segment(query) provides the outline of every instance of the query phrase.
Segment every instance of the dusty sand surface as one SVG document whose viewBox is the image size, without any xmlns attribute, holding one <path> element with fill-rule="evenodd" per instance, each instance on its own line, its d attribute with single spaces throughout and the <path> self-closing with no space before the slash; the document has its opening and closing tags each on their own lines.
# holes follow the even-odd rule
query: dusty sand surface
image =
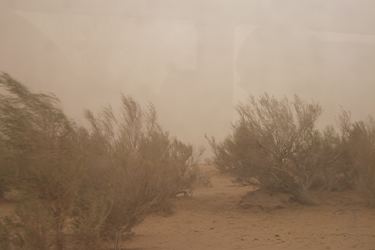
<svg viewBox="0 0 375 250">
<path fill-rule="evenodd" d="M 375 209 L 368 208 L 354 192 L 334 193 L 324 193 L 319 198 L 326 204 L 318 206 L 302 206 L 292 202 L 280 203 L 286 206 L 277 206 L 274 199 L 268 200 L 265 196 L 263 202 L 259 200 L 262 196 L 256 198 L 260 204 L 266 204 L 263 208 L 259 206 L 244 208 L 238 204 L 246 193 L 251 191 L 251 187 L 243 187 L 232 182 L 233 176 L 220 174 L 213 166 L 202 166 L 203 170 L 210 173 L 213 187 L 198 187 L 194 192 L 193 197 L 177 197 L 172 215 L 156 214 L 148 216 L 144 222 L 134 228 L 134 236 L 125 245 L 127 249 L 137 249 L 148 250 L 152 249 L 179 250 L 202 249 L 214 250 L 245 249 L 363 249 L 375 250 Z"/>
<path fill-rule="evenodd" d="M 159 213 L 150 215 L 139 225 L 133 229 L 134 234 L 124 245 L 124 249 L 143 250 L 159 249 L 168 250 L 189 250 L 193 249 L 206 250 L 257 249 L 341 249 L 358 249 L 375 250 L 375 210 L 365 206 L 362 200 L 355 192 L 331 193 L 321 193 L 318 198 L 326 204 L 318 206 L 302 206 L 292 202 L 287 202 L 287 197 L 271 197 L 261 194 L 244 196 L 253 189 L 231 182 L 235 178 L 227 174 L 220 174 L 213 166 L 202 166 L 202 169 L 210 174 L 213 187 L 199 187 L 195 189 L 192 197 L 181 196 L 174 199 L 173 214 Z M 0 216 L 10 213 L 13 208 L 13 204 L 2 200 L 0 204 Z"/>
</svg>

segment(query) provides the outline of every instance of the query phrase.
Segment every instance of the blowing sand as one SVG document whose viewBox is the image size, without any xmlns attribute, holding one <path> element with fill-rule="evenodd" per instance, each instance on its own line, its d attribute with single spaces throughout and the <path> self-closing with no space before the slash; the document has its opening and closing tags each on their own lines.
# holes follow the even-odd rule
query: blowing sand
<svg viewBox="0 0 375 250">
<path fill-rule="evenodd" d="M 134 234 L 132 238 L 126 242 L 126 249 L 140 249 L 144 250 L 157 249 L 174 250 L 207 249 L 217 250 L 242 249 L 363 249 L 369 250 L 375 249 L 375 210 L 365 206 L 363 202 L 354 192 L 332 193 L 322 193 L 319 198 L 326 204 L 318 206 L 302 206 L 292 202 L 284 202 L 286 197 L 268 197 L 260 195 L 256 195 L 251 198 L 254 202 L 244 200 L 241 204 L 241 198 L 251 191 L 251 187 L 243 187 L 232 182 L 233 177 L 226 174 L 221 174 L 214 168 L 210 166 L 203 166 L 203 170 L 210 173 L 213 187 L 198 187 L 194 192 L 192 197 L 176 197 L 174 205 L 173 214 L 153 214 L 133 230 Z"/>
</svg>

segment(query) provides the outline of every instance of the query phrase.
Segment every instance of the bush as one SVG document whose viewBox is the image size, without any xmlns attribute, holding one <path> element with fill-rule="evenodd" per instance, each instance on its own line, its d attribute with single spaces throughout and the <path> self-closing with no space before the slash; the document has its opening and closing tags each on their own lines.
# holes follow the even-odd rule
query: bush
<svg viewBox="0 0 375 250">
<path fill-rule="evenodd" d="M 138 103 L 131 98 L 122 95 L 122 107 L 120 120 L 116 118 L 113 111 L 110 107 L 105 108 L 96 116 L 90 111 L 86 111 L 85 115 L 91 125 L 90 130 L 84 135 L 85 147 L 88 155 L 87 167 L 88 171 L 84 179 L 79 202 L 76 213 L 77 217 L 76 222 L 77 235 L 86 235 L 85 242 L 91 242 L 88 232 L 83 231 L 89 231 L 101 238 L 109 240 L 114 243 L 116 249 L 120 249 L 122 234 L 128 232 L 143 220 L 151 208 L 160 207 L 164 208 L 170 199 L 182 190 L 190 187 L 199 173 L 197 166 L 199 155 L 194 155 L 192 146 L 186 145 L 176 139 L 170 138 L 168 134 L 162 130 L 156 121 L 156 112 L 151 104 L 147 110 L 143 110 Z M 96 225 L 88 225 L 94 221 L 86 218 L 96 218 Z"/>
<path fill-rule="evenodd" d="M 351 123 L 347 118 L 345 122 L 340 123 L 347 128 L 345 138 L 346 152 L 348 156 L 351 172 L 356 185 L 362 194 L 367 205 L 375 207 L 375 121 L 373 117 L 369 117 L 366 121 L 362 121 Z"/>
<path fill-rule="evenodd" d="M 0 78 L 0 85 L 4 93 L 0 97 L 0 135 L 1 155 L 1 170 L 2 176 L 11 187 L 19 189 L 27 199 L 34 202 L 21 202 L 17 210 L 29 211 L 29 215 L 17 216 L 21 221 L 16 224 L 20 232 L 19 236 L 23 241 L 36 239 L 34 236 L 28 237 L 29 232 L 39 233 L 41 238 L 45 240 L 35 247 L 31 243 L 27 242 L 29 249 L 48 249 L 48 245 L 52 244 L 58 249 L 63 249 L 65 239 L 63 228 L 72 207 L 80 170 L 79 166 L 80 162 L 76 148 L 74 123 L 64 115 L 55 96 L 43 94 L 33 94 L 24 86 L 6 74 L 2 74 Z M 46 230 L 41 230 L 40 223 L 28 223 L 29 218 L 48 216 L 50 224 L 44 224 Z M 31 204 L 42 203 L 44 209 L 35 209 Z"/>
<path fill-rule="evenodd" d="M 31 93 L 26 87 L 6 74 L 2 74 L 0 78 L 1 93 L 0 102 L 0 180 L 6 180 L 3 190 L 17 189 L 23 198 L 18 202 L 15 214 L 0 221 L 0 236 L 2 247 L 13 249 L 101 249 L 106 241 L 115 245 L 115 249 L 121 249 L 121 236 L 142 221 L 152 208 L 166 208 L 169 200 L 182 190 L 191 188 L 199 173 L 197 165 L 201 151 L 195 152 L 192 147 L 170 137 L 156 122 L 156 113 L 151 104 L 146 111 L 132 98 L 122 96 L 122 114 L 118 120 L 110 107 L 104 109 L 96 116 L 90 111 L 86 111 L 85 115 L 90 124 L 89 128 L 79 127 L 64 114 L 56 97 L 52 95 Z"/>
<path fill-rule="evenodd" d="M 331 164 L 326 165 L 322 168 L 323 172 L 321 176 L 323 179 L 323 185 L 324 189 L 330 191 L 342 191 L 346 189 L 354 189 L 356 184 L 355 183 L 357 176 L 357 171 L 353 168 L 352 160 L 350 154 L 350 150 L 347 138 L 349 127 L 343 124 L 349 122 L 350 118 L 350 114 L 346 111 L 342 111 L 338 117 L 337 124 L 341 130 L 341 134 L 337 133 L 332 126 L 327 126 L 323 133 L 323 144 L 322 151 L 327 155 L 335 156 L 333 161 L 332 159 Z"/>
<path fill-rule="evenodd" d="M 311 186 L 318 177 L 322 175 L 322 171 L 335 161 L 339 157 L 333 153 L 338 153 L 334 145 L 330 145 L 326 136 L 315 129 L 315 124 L 322 111 L 321 107 L 316 103 L 308 103 L 295 96 L 292 103 L 286 97 L 280 100 L 265 94 L 257 101 L 252 97 L 247 105 L 241 103 L 236 107 L 241 118 L 232 127 L 232 132 L 222 143 L 217 143 L 214 138 L 208 139 L 214 152 L 214 162 L 221 171 L 230 171 L 236 174 L 241 182 L 253 185 L 270 193 L 277 192 L 286 192 L 291 194 L 300 202 L 304 204 L 314 204 L 318 203 L 309 190 Z M 327 152 L 326 147 L 332 147 L 332 153 Z"/>
</svg>

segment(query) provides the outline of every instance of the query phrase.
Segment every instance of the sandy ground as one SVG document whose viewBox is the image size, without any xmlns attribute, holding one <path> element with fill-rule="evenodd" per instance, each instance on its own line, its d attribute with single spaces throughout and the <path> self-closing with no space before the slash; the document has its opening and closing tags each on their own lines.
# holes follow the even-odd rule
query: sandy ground
<svg viewBox="0 0 375 250">
<path fill-rule="evenodd" d="M 323 201 L 324 205 L 316 206 L 302 206 L 293 202 L 280 202 L 279 197 L 256 195 L 245 196 L 251 189 L 232 182 L 234 178 L 227 174 L 220 174 L 213 166 L 202 166 L 202 169 L 210 174 L 213 187 L 197 187 L 191 197 L 178 196 L 174 201 L 173 213 L 169 214 L 163 213 L 151 214 L 139 225 L 133 229 L 134 234 L 124 245 L 125 249 L 149 250 L 153 249 L 174 250 L 181 250 L 200 249 L 204 250 L 257 249 L 341 249 L 358 249 L 375 250 L 375 209 L 367 208 L 355 192 L 331 193 L 324 193 L 319 195 L 319 199 Z M 4 201 L 0 205 L 0 214 L 5 215 L 12 211 L 12 204 Z M 249 208 L 249 204 L 255 206 Z"/>
<path fill-rule="evenodd" d="M 144 250 L 157 249 L 174 250 L 207 249 L 219 250 L 240 249 L 359 249 L 375 250 L 375 209 L 368 208 L 354 192 L 334 193 L 326 193 L 321 195 L 320 199 L 327 204 L 318 206 L 303 206 L 290 202 L 283 208 L 273 208 L 268 201 L 264 200 L 265 207 L 256 206 L 245 209 L 238 204 L 247 192 L 251 191 L 251 187 L 243 187 L 231 182 L 234 178 L 229 175 L 220 174 L 212 167 L 204 165 L 204 171 L 210 172 L 213 187 L 199 187 L 194 192 L 193 197 L 177 197 L 172 215 L 160 214 L 154 214 L 147 217 L 145 221 L 134 229 L 134 236 L 126 244 L 126 249 L 140 249 Z"/>
</svg>

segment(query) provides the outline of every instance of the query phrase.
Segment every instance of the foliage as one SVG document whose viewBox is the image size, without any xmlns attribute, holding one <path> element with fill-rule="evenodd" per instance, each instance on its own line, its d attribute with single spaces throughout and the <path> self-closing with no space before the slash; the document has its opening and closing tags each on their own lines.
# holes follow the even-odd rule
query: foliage
<svg viewBox="0 0 375 250">
<path fill-rule="evenodd" d="M 170 199 L 182 190 L 191 188 L 199 175 L 197 164 L 201 151 L 195 152 L 192 147 L 170 137 L 156 122 L 156 112 L 151 104 L 145 111 L 133 98 L 122 96 L 121 117 L 117 119 L 111 107 L 105 108 L 96 116 L 90 111 L 86 111 L 85 115 L 90 124 L 90 128 L 80 127 L 64 115 L 57 98 L 51 94 L 35 94 L 7 74 L 2 74 L 0 78 L 0 181 L 5 184 L 3 190 L 17 189 L 23 198 L 18 202 L 16 212 L 13 216 L 5 218 L 0 222 L 0 235 L 3 248 L 20 249 L 101 249 L 105 240 L 113 243 L 116 249 L 121 249 L 121 236 L 142 221 L 152 208 L 167 208 Z"/>
<path fill-rule="evenodd" d="M 270 192 L 287 192 L 293 195 L 299 202 L 307 204 L 318 204 L 310 190 L 320 188 L 331 191 L 340 191 L 350 188 L 358 188 L 369 206 L 375 206 L 375 120 L 371 116 L 367 120 L 351 123 L 351 112 L 342 111 L 338 117 L 337 121 L 341 134 L 337 133 L 333 126 L 327 126 L 323 131 L 318 131 L 315 127 L 315 123 L 322 111 L 319 105 L 315 103 L 307 103 L 295 96 L 294 101 L 290 103 L 286 97 L 280 101 L 265 94 L 256 102 L 254 98 L 250 98 L 249 104 L 239 104 L 237 108 L 241 118 L 232 127 L 232 132 L 223 142 L 217 143 L 214 138 L 208 139 L 214 151 L 214 163 L 223 172 L 230 171 L 236 174 L 240 182 L 252 185 Z"/>
<path fill-rule="evenodd" d="M 197 163 L 198 158 L 194 156 L 192 146 L 186 145 L 176 139 L 170 138 L 168 134 L 162 130 L 156 121 L 156 112 L 151 104 L 147 110 L 143 110 L 137 102 L 130 97 L 122 96 L 122 107 L 120 119 L 116 118 L 111 107 L 104 108 L 96 117 L 91 111 L 86 110 L 85 115 L 91 126 L 89 131 L 85 134 L 86 150 L 88 157 L 88 171 L 83 181 L 82 195 L 80 199 L 81 204 L 77 206 L 77 214 L 76 225 L 79 230 L 78 235 L 86 234 L 90 232 L 113 242 L 116 249 L 120 248 L 122 234 L 128 232 L 143 220 L 152 207 L 165 207 L 169 199 L 175 196 L 178 192 L 191 186 L 198 174 Z M 94 225 L 87 225 L 94 221 L 84 219 L 96 217 Z"/>
<path fill-rule="evenodd" d="M 0 144 L 4 146 L 1 151 L 1 168 L 2 178 L 6 179 L 11 186 L 19 189 L 29 198 L 39 199 L 43 205 L 43 209 L 34 209 L 31 205 L 36 202 L 23 202 L 21 206 L 24 211 L 29 211 L 29 216 L 18 217 L 23 220 L 18 225 L 28 232 L 40 232 L 42 238 L 49 241 L 44 243 L 41 241 L 42 246 L 35 247 L 35 249 L 47 249 L 47 245 L 52 244 L 56 245 L 56 249 L 63 249 L 64 241 L 63 229 L 65 220 L 71 209 L 75 194 L 75 188 L 78 182 L 79 165 L 80 161 L 77 152 L 75 138 L 74 123 L 64 115 L 56 97 L 44 94 L 33 94 L 23 85 L 6 74 L 2 74 L 0 78 L 0 85 L 5 93 L 0 96 Z M 53 226 L 41 231 L 40 224 L 36 223 L 27 223 L 26 219 L 36 217 L 51 217 Z M 22 234 L 23 240 L 36 238 Z M 53 240 L 49 235 L 54 235 Z"/>
<path fill-rule="evenodd" d="M 346 118 L 341 120 L 341 126 L 345 132 L 343 138 L 343 142 L 345 146 L 347 156 L 351 175 L 351 180 L 353 180 L 363 196 L 366 202 L 370 206 L 375 207 L 375 121 L 373 117 L 369 116 L 367 120 L 350 123 L 350 113 L 345 112 L 342 116 Z"/>
<path fill-rule="evenodd" d="M 64 242 L 56 242 L 59 233 L 61 237 L 62 232 L 56 229 L 59 223 L 46 201 L 42 201 L 31 197 L 25 197 L 24 199 L 17 207 L 14 215 L 5 217 L 3 220 L 4 224 L 2 225 L 3 229 L 7 231 L 7 234 L 3 241 L 7 242 L 9 249 L 15 249 L 10 247 L 11 244 L 17 249 L 44 250 L 51 249 L 52 246 L 57 247 L 55 248 L 64 246 Z"/>
<path fill-rule="evenodd" d="M 281 101 L 264 93 L 257 102 L 254 97 L 250 97 L 249 104 L 239 104 L 237 108 L 240 118 L 232 128 L 232 132 L 222 143 L 217 143 L 214 138 L 208 139 L 214 151 L 214 162 L 221 171 L 231 171 L 240 177 L 240 181 L 263 189 L 270 193 L 277 192 L 287 192 L 293 195 L 300 202 L 306 204 L 316 204 L 317 202 L 309 190 L 315 179 L 320 176 L 323 170 L 337 159 L 338 155 L 328 154 L 325 149 L 329 146 L 326 136 L 315 129 L 315 124 L 322 111 L 321 107 L 316 103 L 308 103 L 295 96 L 292 103 L 285 97 Z"/>
</svg>

